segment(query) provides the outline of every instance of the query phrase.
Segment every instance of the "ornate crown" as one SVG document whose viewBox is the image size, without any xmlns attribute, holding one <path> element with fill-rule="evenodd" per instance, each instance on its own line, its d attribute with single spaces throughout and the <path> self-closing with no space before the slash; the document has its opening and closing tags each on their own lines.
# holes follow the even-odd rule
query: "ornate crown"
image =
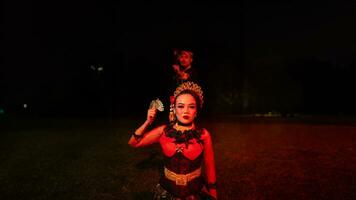
<svg viewBox="0 0 356 200">
<path fill-rule="evenodd" d="M 176 98 L 180 93 L 184 91 L 189 90 L 193 92 L 199 97 L 200 101 L 200 107 L 202 107 L 203 103 L 203 92 L 201 88 L 198 84 L 197 84 L 193 82 L 189 81 L 181 84 L 177 87 L 174 93 L 174 97 L 176 100 Z"/>
</svg>

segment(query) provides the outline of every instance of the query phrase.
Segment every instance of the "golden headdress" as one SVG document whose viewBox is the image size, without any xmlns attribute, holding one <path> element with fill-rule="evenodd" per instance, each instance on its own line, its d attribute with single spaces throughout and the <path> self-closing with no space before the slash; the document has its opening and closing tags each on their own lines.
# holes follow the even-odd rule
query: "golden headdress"
<svg viewBox="0 0 356 200">
<path fill-rule="evenodd" d="M 174 93 L 174 98 L 175 100 L 177 96 L 184 91 L 188 90 L 196 94 L 200 101 L 200 108 L 202 108 L 203 102 L 203 92 L 201 88 L 198 84 L 197 84 L 193 82 L 189 81 L 181 84 L 177 87 Z"/>
</svg>

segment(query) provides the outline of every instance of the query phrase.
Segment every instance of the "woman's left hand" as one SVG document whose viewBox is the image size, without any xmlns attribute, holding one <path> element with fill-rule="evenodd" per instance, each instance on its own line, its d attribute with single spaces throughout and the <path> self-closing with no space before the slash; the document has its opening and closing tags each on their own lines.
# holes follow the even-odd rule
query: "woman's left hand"
<svg viewBox="0 0 356 200">
<path fill-rule="evenodd" d="M 215 198 L 213 199 L 217 199 L 217 193 L 216 189 L 210 189 L 209 194 L 213 197 Z"/>
<path fill-rule="evenodd" d="M 204 186 L 202 190 L 203 192 L 204 193 L 208 195 L 210 195 L 208 196 L 213 198 L 211 199 L 215 199 L 213 200 L 217 199 L 217 193 L 216 189 L 210 189 L 209 192 L 205 186 Z"/>
</svg>

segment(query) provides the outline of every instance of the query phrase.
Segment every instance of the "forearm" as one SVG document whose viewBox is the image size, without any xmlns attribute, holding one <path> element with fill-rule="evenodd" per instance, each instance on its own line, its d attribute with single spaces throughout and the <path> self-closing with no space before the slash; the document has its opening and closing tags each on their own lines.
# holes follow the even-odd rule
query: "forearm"
<svg viewBox="0 0 356 200">
<path fill-rule="evenodd" d="M 150 123 L 147 119 L 140 127 L 136 129 L 136 130 L 129 140 L 128 144 L 134 147 L 138 146 L 139 142 L 140 144 L 141 139 L 143 136 L 145 132 L 150 124 Z M 136 137 L 134 135 L 135 133 Z"/>
</svg>

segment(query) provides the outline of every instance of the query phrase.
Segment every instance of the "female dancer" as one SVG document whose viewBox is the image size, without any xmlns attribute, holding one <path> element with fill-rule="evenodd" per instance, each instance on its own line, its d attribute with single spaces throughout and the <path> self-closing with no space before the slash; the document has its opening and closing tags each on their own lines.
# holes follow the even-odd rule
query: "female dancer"
<svg viewBox="0 0 356 200">
<path fill-rule="evenodd" d="M 191 200 L 202 199 L 207 196 L 211 199 L 217 199 L 215 167 L 214 156 L 212 141 L 210 134 L 205 128 L 198 128 L 195 123 L 195 120 L 199 109 L 201 109 L 203 104 L 203 93 L 200 86 L 192 82 L 185 82 L 176 88 L 174 94 L 173 111 L 175 115 L 174 123 L 159 126 L 149 131 L 145 131 L 154 120 L 157 112 L 155 108 L 148 109 L 146 121 L 133 133 L 128 143 L 133 147 L 143 147 L 155 143 L 159 143 L 162 149 L 164 157 L 164 171 L 156 188 L 155 195 L 155 199 L 162 199 Z M 205 171 L 205 178 L 203 177 L 202 170 L 203 162 Z"/>
</svg>

